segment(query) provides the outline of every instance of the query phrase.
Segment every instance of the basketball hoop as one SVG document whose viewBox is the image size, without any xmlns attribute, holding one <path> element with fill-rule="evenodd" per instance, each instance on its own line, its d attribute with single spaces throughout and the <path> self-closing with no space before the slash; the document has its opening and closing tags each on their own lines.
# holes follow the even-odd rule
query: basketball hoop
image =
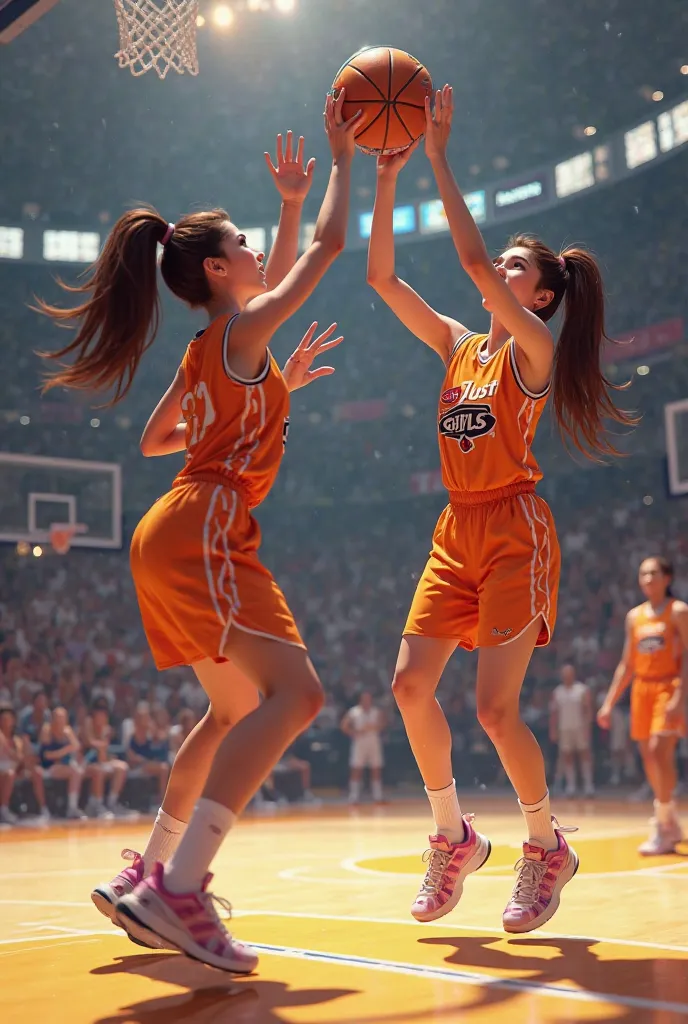
<svg viewBox="0 0 688 1024">
<path fill-rule="evenodd" d="M 115 55 L 121 68 L 129 68 L 133 76 L 139 76 L 153 69 L 160 79 L 164 79 L 170 67 L 179 74 L 188 73 L 195 76 L 199 73 L 196 39 L 198 0 L 118 0 L 113 0 L 118 20 L 120 49 Z"/>
<path fill-rule="evenodd" d="M 72 523 L 54 523 L 50 525 L 49 532 L 50 542 L 54 552 L 61 555 L 67 554 L 71 547 L 72 540 L 76 534 L 82 534 L 87 532 L 87 528 L 84 524 Z"/>
</svg>

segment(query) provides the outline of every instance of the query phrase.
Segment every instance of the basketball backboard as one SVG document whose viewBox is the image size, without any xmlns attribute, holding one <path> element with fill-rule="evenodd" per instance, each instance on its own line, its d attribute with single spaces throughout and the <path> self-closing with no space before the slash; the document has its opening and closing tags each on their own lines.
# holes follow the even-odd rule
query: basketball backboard
<svg viewBox="0 0 688 1024">
<path fill-rule="evenodd" d="M 122 547 L 122 511 L 121 468 L 118 464 L 74 459 L 65 459 L 0 452 L 0 542 L 16 542 L 45 543 L 49 541 L 51 525 L 56 523 L 84 526 L 85 530 L 74 535 L 71 546 L 85 548 L 118 549 Z"/>
<path fill-rule="evenodd" d="M 56 4 L 59 0 L 0 0 L 0 43 L 8 43 L 16 38 Z"/>
<path fill-rule="evenodd" d="M 668 467 L 668 474 L 669 490 L 672 495 L 682 495 L 688 493 L 688 399 L 665 404 L 665 431 Z"/>
</svg>

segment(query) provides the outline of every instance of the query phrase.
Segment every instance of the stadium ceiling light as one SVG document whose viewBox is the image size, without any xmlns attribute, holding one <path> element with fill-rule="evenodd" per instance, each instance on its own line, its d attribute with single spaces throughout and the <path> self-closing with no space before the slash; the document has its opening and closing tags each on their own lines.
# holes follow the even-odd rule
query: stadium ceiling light
<svg viewBox="0 0 688 1024">
<path fill-rule="evenodd" d="M 206 20 L 204 16 L 199 14 L 196 19 L 196 24 L 198 28 L 202 28 L 206 23 Z"/>
<path fill-rule="evenodd" d="M 40 558 L 43 554 L 43 548 L 39 545 L 35 545 L 32 550 L 33 557 Z"/>
<path fill-rule="evenodd" d="M 645 365 L 638 366 L 636 371 L 639 376 L 647 376 L 650 372 L 650 366 Z"/>
<path fill-rule="evenodd" d="M 590 125 L 584 128 L 584 135 L 589 137 L 594 136 L 597 132 L 597 127 Z"/>
<path fill-rule="evenodd" d="M 654 90 L 651 95 L 651 99 L 656 102 L 660 102 L 664 97 L 664 93 L 660 90 Z"/>
<path fill-rule="evenodd" d="M 275 4 L 275 9 L 281 13 L 286 14 L 294 13 L 293 12 L 296 6 L 295 0 L 274 0 Z"/>
<path fill-rule="evenodd" d="M 688 64 L 685 64 L 680 67 L 680 73 L 683 75 L 688 75 Z"/>
<path fill-rule="evenodd" d="M 234 13 L 232 9 L 226 5 L 222 4 L 214 8 L 213 17 L 213 21 L 216 26 L 220 28 L 228 28 L 234 23 Z"/>
</svg>

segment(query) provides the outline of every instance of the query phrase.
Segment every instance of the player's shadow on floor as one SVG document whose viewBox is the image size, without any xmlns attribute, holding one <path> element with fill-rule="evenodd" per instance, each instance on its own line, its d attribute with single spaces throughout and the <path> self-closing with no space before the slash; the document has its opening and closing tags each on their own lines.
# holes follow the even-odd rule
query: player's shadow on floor
<svg viewBox="0 0 688 1024">
<path fill-rule="evenodd" d="M 179 954 L 152 953 L 117 957 L 114 962 L 92 970 L 91 974 L 98 976 L 134 974 L 188 990 L 143 1000 L 120 1008 L 118 1012 L 94 1020 L 92 1024 L 177 1024 L 184 1021 L 190 1024 L 284 1024 L 284 1018 L 275 1012 L 279 1009 L 318 1005 L 358 993 L 357 989 L 341 989 L 293 988 L 285 982 L 261 980 L 259 976 L 242 978 L 207 967 Z"/>
<path fill-rule="evenodd" d="M 609 1021 L 609 1003 L 615 1006 L 614 1024 L 651 1024 L 656 1021 L 669 1024 L 688 1019 L 688 958 L 672 959 L 649 954 L 640 959 L 604 955 L 611 945 L 594 939 L 580 939 L 543 937 L 511 938 L 506 936 L 502 939 L 491 937 L 429 937 L 418 940 L 423 946 L 454 947 L 453 952 L 444 957 L 445 962 L 459 968 L 504 972 L 502 976 L 495 975 L 495 984 L 484 985 L 473 1003 L 463 1007 L 464 1012 L 481 1007 L 505 1004 L 528 992 L 535 994 L 537 986 L 547 986 L 553 995 L 555 989 L 581 990 L 591 996 L 598 994 L 606 1005 L 598 1018 L 581 1013 L 587 1023 Z M 535 953 L 539 950 L 557 950 L 557 955 L 546 958 Z M 572 998 L 564 990 L 560 997 L 574 1006 Z M 671 1011 L 666 1004 L 678 1004 L 683 1010 Z M 647 1004 L 637 1005 L 640 1000 L 658 1004 L 655 1008 Z M 576 1016 L 567 1015 L 566 1021 L 577 1020 Z M 503 948 L 503 942 L 508 942 L 508 951 Z"/>
</svg>

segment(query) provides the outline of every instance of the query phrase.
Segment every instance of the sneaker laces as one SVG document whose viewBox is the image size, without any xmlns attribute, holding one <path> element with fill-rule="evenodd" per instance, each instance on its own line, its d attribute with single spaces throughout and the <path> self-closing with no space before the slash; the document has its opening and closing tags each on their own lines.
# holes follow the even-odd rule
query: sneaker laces
<svg viewBox="0 0 688 1024">
<path fill-rule="evenodd" d="M 428 867 L 421 888 L 421 892 L 436 892 L 441 888 L 442 876 L 452 856 L 452 852 L 447 852 L 430 848 L 423 853 L 422 859 L 424 863 L 428 863 Z M 475 817 L 474 813 L 468 813 L 462 816 L 465 822 L 472 823 Z"/>
<path fill-rule="evenodd" d="M 518 876 L 512 893 L 511 902 L 521 907 L 529 907 L 536 903 L 539 895 L 539 889 L 542 879 L 548 868 L 546 861 L 538 861 L 523 857 L 517 861 L 515 866 Z"/>
<path fill-rule="evenodd" d="M 232 916 L 232 905 L 227 899 L 210 892 L 203 892 L 198 894 L 204 906 L 205 911 L 217 927 L 230 938 L 229 934 L 223 923 L 223 919 L 220 915 L 219 910 L 223 910 L 225 914 L 224 920 L 231 920 Z"/>
</svg>

